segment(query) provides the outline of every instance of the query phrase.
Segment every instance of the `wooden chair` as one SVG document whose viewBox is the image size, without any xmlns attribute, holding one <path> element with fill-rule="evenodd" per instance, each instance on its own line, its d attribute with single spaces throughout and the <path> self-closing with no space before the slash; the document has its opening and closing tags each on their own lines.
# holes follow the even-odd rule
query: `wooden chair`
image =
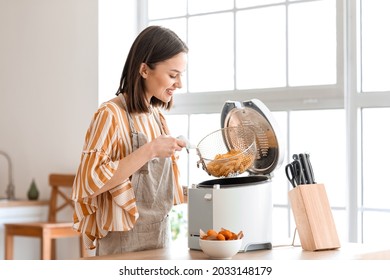
<svg viewBox="0 0 390 280">
<path fill-rule="evenodd" d="M 80 237 L 80 256 L 82 257 L 87 256 L 80 234 L 72 228 L 72 222 L 57 222 L 57 213 L 67 207 L 74 207 L 73 202 L 64 190 L 72 188 L 75 175 L 57 174 L 49 174 L 49 184 L 52 189 L 49 205 L 48 221 L 42 222 L 10 223 L 4 224 L 5 230 L 5 259 L 8 260 L 13 259 L 14 255 L 13 249 L 14 245 L 14 236 L 20 236 L 40 238 L 41 242 L 41 259 L 45 260 L 54 259 L 56 258 L 55 242 L 57 238 Z M 63 198 L 60 200 L 57 198 Z"/>
</svg>

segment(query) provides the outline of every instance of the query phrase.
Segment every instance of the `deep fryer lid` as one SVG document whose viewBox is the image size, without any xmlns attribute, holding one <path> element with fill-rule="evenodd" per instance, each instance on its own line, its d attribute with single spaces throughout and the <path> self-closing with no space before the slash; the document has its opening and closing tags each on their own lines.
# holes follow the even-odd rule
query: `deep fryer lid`
<svg viewBox="0 0 390 280">
<path fill-rule="evenodd" d="M 281 138 L 278 126 L 271 113 L 267 107 L 258 99 L 254 99 L 240 103 L 237 101 L 226 101 L 222 110 L 221 117 L 221 128 L 244 125 L 253 127 L 256 135 L 256 142 L 257 154 L 253 165 L 247 170 L 250 174 L 254 174 L 258 175 L 263 174 L 271 174 L 274 170 L 280 166 L 284 158 L 284 148 L 281 142 Z"/>
</svg>

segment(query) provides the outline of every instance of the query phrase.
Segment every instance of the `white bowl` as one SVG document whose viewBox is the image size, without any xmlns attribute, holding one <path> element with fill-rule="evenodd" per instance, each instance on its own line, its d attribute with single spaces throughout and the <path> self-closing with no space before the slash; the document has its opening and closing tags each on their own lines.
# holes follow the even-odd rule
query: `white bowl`
<svg viewBox="0 0 390 280">
<path fill-rule="evenodd" d="M 230 259 L 235 255 L 237 254 L 241 247 L 242 243 L 242 239 L 234 240 L 218 241 L 220 240 L 207 240 L 199 239 L 199 243 L 200 247 L 204 253 L 213 259 Z"/>
</svg>

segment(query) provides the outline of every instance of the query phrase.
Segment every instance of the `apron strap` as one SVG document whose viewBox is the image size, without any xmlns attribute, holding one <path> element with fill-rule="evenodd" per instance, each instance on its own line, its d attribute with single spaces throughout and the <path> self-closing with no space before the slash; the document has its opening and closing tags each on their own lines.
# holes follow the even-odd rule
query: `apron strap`
<svg viewBox="0 0 390 280">
<path fill-rule="evenodd" d="M 121 95 L 120 93 L 119 97 L 125 109 L 127 118 L 129 123 L 131 132 L 132 134 L 134 133 L 138 133 L 135 128 L 134 125 L 133 121 L 131 117 L 131 116 L 128 111 L 127 106 L 125 99 L 125 98 L 122 93 Z"/>
<path fill-rule="evenodd" d="M 159 126 L 161 134 L 164 135 L 168 135 L 170 134 L 165 119 L 159 111 L 160 110 L 157 110 L 153 109 L 153 115 L 156 121 Z"/>
<path fill-rule="evenodd" d="M 127 109 L 125 98 L 122 93 L 121 95 L 120 93 L 119 97 L 125 109 L 127 118 L 129 123 L 131 134 L 131 145 L 132 151 L 133 151 L 139 148 L 140 145 L 139 140 L 139 135 L 138 131 L 136 131 L 133 120 Z M 147 167 L 148 163 L 147 163 L 138 171 L 145 173 L 149 172 Z M 132 175 L 128 178 L 131 180 Z"/>
</svg>

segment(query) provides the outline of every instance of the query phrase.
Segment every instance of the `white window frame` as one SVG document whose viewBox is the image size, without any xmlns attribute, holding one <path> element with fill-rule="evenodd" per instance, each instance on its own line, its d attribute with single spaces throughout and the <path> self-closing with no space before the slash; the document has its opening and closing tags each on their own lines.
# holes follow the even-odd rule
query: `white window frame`
<svg viewBox="0 0 390 280">
<path fill-rule="evenodd" d="M 368 210 L 361 207 L 358 198 L 358 188 L 363 189 L 363 172 L 361 164 L 362 158 L 361 133 L 361 110 L 365 108 L 371 108 L 390 107 L 390 92 L 371 92 L 363 93 L 359 92 L 358 85 L 361 80 L 358 75 L 360 67 L 357 57 L 358 53 L 357 44 L 360 37 L 357 32 L 360 30 L 357 24 L 357 19 L 360 0 L 344 0 L 344 7 L 345 13 L 344 20 L 344 30 L 346 31 L 344 64 L 345 66 L 345 94 L 344 99 L 346 115 L 347 138 L 347 166 L 348 206 L 347 204 L 348 219 L 349 241 L 354 242 L 360 241 L 358 236 L 362 236 L 363 227 L 359 229 L 359 220 L 362 219 L 364 211 Z"/>
</svg>

